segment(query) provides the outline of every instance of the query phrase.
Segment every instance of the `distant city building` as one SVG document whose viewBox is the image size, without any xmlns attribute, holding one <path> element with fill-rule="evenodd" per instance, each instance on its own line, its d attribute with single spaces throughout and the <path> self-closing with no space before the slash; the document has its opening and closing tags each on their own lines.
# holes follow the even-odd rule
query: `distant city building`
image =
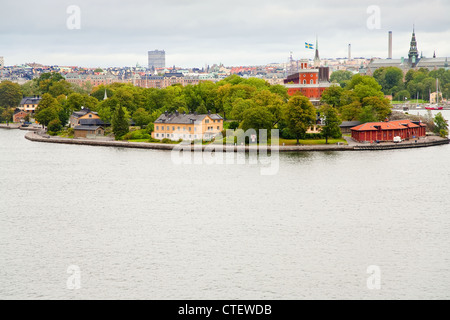
<svg viewBox="0 0 450 320">
<path fill-rule="evenodd" d="M 0 68 L 1 70 L 4 66 L 4 57 L 0 56 Z"/>
<path fill-rule="evenodd" d="M 425 68 L 430 70 L 434 70 L 442 68 L 449 69 L 448 57 L 436 57 L 435 53 L 432 58 L 426 58 L 422 56 L 419 56 L 418 46 L 414 28 L 413 27 L 413 31 L 410 43 L 410 47 L 407 58 L 403 57 L 400 59 L 372 59 L 367 68 L 367 74 L 372 75 L 378 69 L 384 67 L 396 67 L 402 69 L 404 73 L 411 69 L 416 69 Z M 389 33 L 389 57 L 391 57 L 392 47 L 392 33 Z"/>
<path fill-rule="evenodd" d="M 156 50 L 152 51 L 148 51 L 148 67 L 149 69 L 160 68 L 165 68 L 165 51 L 163 50 Z"/>
</svg>

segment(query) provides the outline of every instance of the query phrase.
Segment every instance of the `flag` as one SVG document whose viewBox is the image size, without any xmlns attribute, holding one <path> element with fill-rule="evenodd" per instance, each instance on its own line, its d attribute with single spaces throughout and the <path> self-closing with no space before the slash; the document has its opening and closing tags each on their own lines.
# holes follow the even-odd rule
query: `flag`
<svg viewBox="0 0 450 320">
<path fill-rule="evenodd" d="M 314 49 L 313 44 L 310 44 L 305 42 L 305 48 L 310 49 Z"/>
</svg>

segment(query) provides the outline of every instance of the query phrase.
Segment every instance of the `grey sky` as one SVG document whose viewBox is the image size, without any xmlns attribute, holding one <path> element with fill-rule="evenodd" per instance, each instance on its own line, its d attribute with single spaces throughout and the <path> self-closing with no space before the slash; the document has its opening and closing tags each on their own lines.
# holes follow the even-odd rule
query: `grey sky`
<svg viewBox="0 0 450 320">
<path fill-rule="evenodd" d="M 319 36 L 319 48 L 321 57 L 335 58 L 347 56 L 347 46 L 352 43 L 352 57 L 387 57 L 388 31 L 392 30 L 394 42 L 393 51 L 394 59 L 407 55 L 413 22 L 415 26 L 419 52 L 430 57 L 435 49 L 438 56 L 450 56 L 450 0 L 415 0 L 379 1 L 343 0 L 339 1 L 323 0 L 315 1 L 293 0 L 174 0 L 88 1 L 84 0 L 56 1 L 45 0 L 35 1 L 7 1 L 1 4 L 0 35 L 0 56 L 4 56 L 6 65 L 34 62 L 57 65 L 100 66 L 131 66 L 137 63 L 147 66 L 147 50 L 165 49 L 167 66 L 199 67 L 221 62 L 227 66 L 256 65 L 278 62 L 285 62 L 292 50 L 294 58 L 312 58 L 315 52 L 304 48 L 304 42 L 315 43 L 315 34 Z M 66 12 L 68 5 L 77 5 L 81 11 L 81 30 L 69 30 L 65 24 L 69 16 Z M 381 28 L 372 30 L 367 27 L 367 21 L 371 15 L 366 12 L 369 5 L 378 5 L 381 11 Z"/>
</svg>

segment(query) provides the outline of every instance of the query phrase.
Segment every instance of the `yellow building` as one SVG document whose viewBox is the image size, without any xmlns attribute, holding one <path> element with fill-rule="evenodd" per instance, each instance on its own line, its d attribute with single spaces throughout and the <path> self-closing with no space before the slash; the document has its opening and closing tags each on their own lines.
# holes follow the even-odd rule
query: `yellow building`
<svg viewBox="0 0 450 320">
<path fill-rule="evenodd" d="M 202 115 L 181 113 L 176 112 L 172 114 L 166 112 L 159 117 L 154 123 L 154 130 L 152 133 L 152 138 L 161 140 L 164 139 L 169 139 L 175 141 L 182 139 L 183 140 L 196 140 L 198 139 L 209 140 L 218 134 L 223 130 L 223 118 L 217 114 L 200 114 Z"/>
<path fill-rule="evenodd" d="M 32 97 L 26 97 L 21 100 L 19 108 L 20 110 L 29 113 L 34 113 L 38 106 L 41 100 L 42 99 L 38 96 L 34 96 Z"/>
</svg>

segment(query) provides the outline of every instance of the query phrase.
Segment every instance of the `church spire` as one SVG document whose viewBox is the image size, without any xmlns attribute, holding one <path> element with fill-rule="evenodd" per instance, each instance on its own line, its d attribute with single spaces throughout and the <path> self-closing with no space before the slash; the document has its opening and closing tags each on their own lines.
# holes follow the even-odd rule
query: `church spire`
<svg viewBox="0 0 450 320">
<path fill-rule="evenodd" d="M 316 46 L 314 62 L 314 67 L 316 68 L 320 67 L 320 60 L 318 46 L 318 38 L 316 34 Z"/>
<path fill-rule="evenodd" d="M 411 40 L 410 45 L 410 49 L 408 55 L 409 59 L 409 63 L 410 63 L 412 67 L 415 67 L 418 62 L 419 54 L 418 54 L 416 37 L 415 34 L 415 27 L 413 24 L 413 31 Z"/>
</svg>

